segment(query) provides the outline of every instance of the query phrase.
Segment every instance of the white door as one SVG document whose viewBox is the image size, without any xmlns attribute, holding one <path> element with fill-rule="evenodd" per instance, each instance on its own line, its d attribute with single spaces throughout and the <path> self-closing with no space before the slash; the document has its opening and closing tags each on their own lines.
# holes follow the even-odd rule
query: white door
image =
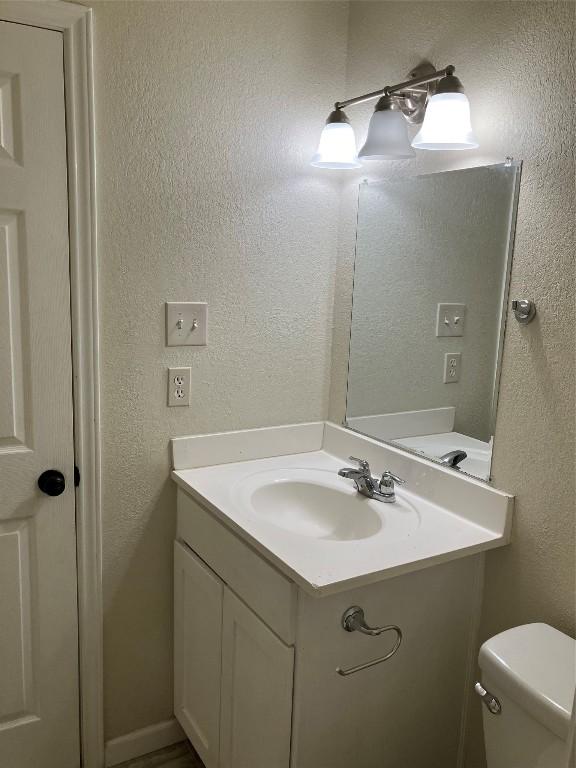
<svg viewBox="0 0 576 768">
<path fill-rule="evenodd" d="M 223 597 L 224 583 L 196 556 L 187 548 L 176 541 L 174 549 L 174 602 L 175 606 L 174 623 L 174 703 L 176 716 L 207 768 L 219 768 L 221 651 Z"/>
<path fill-rule="evenodd" d="M 79 767 L 77 631 L 73 433 L 66 168 L 62 34 L 57 32 L 0 21 L 0 767 L 5 768 L 75 768 Z M 50 468 L 63 473 L 67 485 L 61 495 L 48 496 L 37 488 L 39 475 Z M 58 476 L 46 477 L 45 488 L 53 492 L 60 490 Z"/>
<path fill-rule="evenodd" d="M 294 649 L 284 644 L 249 608 L 225 588 L 224 601 L 222 653 L 221 768 L 288 768 L 290 761 L 294 655 Z"/>
</svg>

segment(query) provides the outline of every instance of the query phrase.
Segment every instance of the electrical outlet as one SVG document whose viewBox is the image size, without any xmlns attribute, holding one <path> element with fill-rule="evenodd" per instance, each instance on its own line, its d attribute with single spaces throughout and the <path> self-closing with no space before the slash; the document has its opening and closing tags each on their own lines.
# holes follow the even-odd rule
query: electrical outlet
<svg viewBox="0 0 576 768">
<path fill-rule="evenodd" d="M 440 302 L 437 306 L 436 333 L 436 337 L 460 337 L 464 335 L 466 315 L 466 304 L 456 303 L 449 304 Z"/>
<path fill-rule="evenodd" d="M 445 384 L 459 382 L 461 370 L 461 353 L 445 353 L 444 362 L 444 376 L 443 380 Z"/>
<path fill-rule="evenodd" d="M 168 406 L 190 406 L 190 394 L 191 368 L 186 367 L 180 368 L 168 368 Z"/>
</svg>

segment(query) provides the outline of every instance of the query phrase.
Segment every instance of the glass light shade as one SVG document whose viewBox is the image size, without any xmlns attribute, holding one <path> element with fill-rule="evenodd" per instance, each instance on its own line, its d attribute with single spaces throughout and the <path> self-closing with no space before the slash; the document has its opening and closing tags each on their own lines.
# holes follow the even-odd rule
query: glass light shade
<svg viewBox="0 0 576 768">
<path fill-rule="evenodd" d="M 464 93 L 440 93 L 432 96 L 427 106 L 424 121 L 420 130 L 412 142 L 412 146 L 418 149 L 439 150 L 460 150 L 477 148 L 479 146 L 472 131 L 469 101 Z"/>
<path fill-rule="evenodd" d="M 368 132 L 366 140 L 358 155 L 360 159 L 377 159 L 383 157 L 406 158 L 414 157 L 415 153 L 410 144 L 407 127 L 407 123 L 400 110 L 386 109 L 379 111 L 375 111 L 370 120 Z"/>
<path fill-rule="evenodd" d="M 320 138 L 318 149 L 311 162 L 312 166 L 331 169 L 351 169 L 361 167 L 356 154 L 356 147 L 354 133 L 350 124 L 346 122 L 333 122 L 325 125 Z"/>
</svg>

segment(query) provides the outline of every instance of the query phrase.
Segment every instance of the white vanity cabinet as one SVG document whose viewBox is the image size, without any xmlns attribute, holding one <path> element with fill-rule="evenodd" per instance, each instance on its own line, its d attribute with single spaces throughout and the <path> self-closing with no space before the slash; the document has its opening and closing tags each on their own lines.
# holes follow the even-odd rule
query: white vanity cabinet
<svg viewBox="0 0 576 768">
<path fill-rule="evenodd" d="M 222 623 L 225 586 L 222 581 L 183 544 L 176 542 L 174 548 L 174 590 L 175 612 L 174 618 L 175 698 L 175 711 L 180 722 L 207 767 L 212 768 L 219 765 L 220 742 L 220 686 L 222 666 Z"/>
<path fill-rule="evenodd" d="M 254 768 L 259 765 L 274 768 L 289 768 L 293 687 L 294 649 L 281 641 L 224 583 L 221 579 L 184 544 L 175 542 L 175 710 L 182 726 L 208 768 Z"/>
<path fill-rule="evenodd" d="M 225 589 L 224 597 L 222 644 L 221 727 L 221 756 L 220 765 L 224 768 L 253 768 L 258 765 L 273 768 L 289 768 L 293 690 L 294 648 L 287 646 L 247 607 L 229 589 Z"/>
<path fill-rule="evenodd" d="M 484 555 L 475 555 L 356 588 L 318 596 L 294 583 L 212 513 L 179 487 L 177 541 L 175 545 L 175 714 L 208 768 L 450 768 L 462 768 L 462 739 L 474 667 L 475 644 Z M 398 652 L 387 661 L 346 676 L 337 673 L 386 655 L 395 643 L 393 632 L 377 637 L 343 630 L 342 615 L 354 604 L 363 607 L 369 625 L 398 624 L 404 637 Z"/>
</svg>

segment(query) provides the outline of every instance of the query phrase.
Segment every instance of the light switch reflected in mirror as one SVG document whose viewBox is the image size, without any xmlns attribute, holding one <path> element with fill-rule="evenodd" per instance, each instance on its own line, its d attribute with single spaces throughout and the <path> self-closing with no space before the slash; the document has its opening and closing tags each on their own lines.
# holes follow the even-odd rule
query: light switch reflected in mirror
<svg viewBox="0 0 576 768">
<path fill-rule="evenodd" d="M 485 480 L 489 479 L 498 394 L 500 362 L 505 328 L 505 314 L 521 164 L 508 163 L 426 175 L 389 182 L 360 184 L 347 400 L 346 427 L 433 459 Z"/>
</svg>

